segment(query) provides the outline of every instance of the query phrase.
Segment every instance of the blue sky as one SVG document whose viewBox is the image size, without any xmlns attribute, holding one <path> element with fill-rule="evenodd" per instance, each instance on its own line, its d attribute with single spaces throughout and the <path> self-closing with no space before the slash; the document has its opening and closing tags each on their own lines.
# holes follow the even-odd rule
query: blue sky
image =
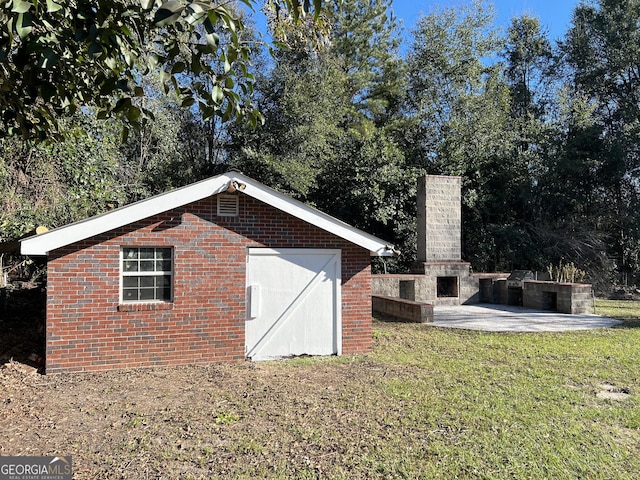
<svg viewBox="0 0 640 480">
<path fill-rule="evenodd" d="M 538 18 L 543 28 L 547 29 L 551 40 L 557 40 L 562 38 L 570 26 L 572 13 L 575 7 L 579 4 L 579 0 L 494 0 L 488 2 L 493 4 L 496 17 L 496 25 L 506 29 L 510 22 L 511 18 L 521 16 L 525 13 Z M 421 13 L 428 14 L 435 8 L 447 8 L 453 6 L 469 5 L 472 0 L 393 0 L 393 10 L 397 18 L 402 19 L 405 30 L 405 34 L 414 27 Z"/>
<path fill-rule="evenodd" d="M 494 5 L 495 25 L 505 30 L 509 25 L 512 18 L 528 14 L 539 19 L 542 27 L 548 32 L 550 41 L 561 40 L 570 26 L 573 11 L 581 0 L 487 0 L 487 3 Z M 393 0 L 392 9 L 397 19 L 402 19 L 403 33 L 405 40 L 400 52 L 406 52 L 408 47 L 410 32 L 414 27 L 422 14 L 428 14 L 438 9 L 469 5 L 473 0 Z M 264 15 L 260 10 L 261 2 L 258 0 L 255 4 L 256 9 L 254 18 L 259 29 L 264 32 L 266 20 Z"/>
</svg>

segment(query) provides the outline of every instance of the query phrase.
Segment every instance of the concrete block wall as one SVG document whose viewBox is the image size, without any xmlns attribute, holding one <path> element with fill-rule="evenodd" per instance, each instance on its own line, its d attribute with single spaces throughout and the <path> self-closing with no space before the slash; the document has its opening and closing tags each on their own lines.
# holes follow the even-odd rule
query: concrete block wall
<svg viewBox="0 0 640 480">
<path fill-rule="evenodd" d="M 561 283 L 542 281 L 525 281 L 523 284 L 523 306 L 529 308 L 547 310 L 555 310 L 562 313 L 571 314 L 588 314 L 593 313 L 592 296 L 592 286 L 588 284 Z"/>
<path fill-rule="evenodd" d="M 378 313 L 396 318 L 405 321 L 419 323 L 426 323 L 433 322 L 434 318 L 433 309 L 433 305 L 395 297 L 376 295 L 372 295 L 372 308 L 374 313 Z"/>
<path fill-rule="evenodd" d="M 96 371 L 117 368 L 208 363 L 244 360 L 245 339 L 246 251 L 247 247 L 293 248 L 333 248 L 342 250 L 342 348 L 344 354 L 370 351 L 372 345 L 370 252 L 252 198 L 240 194 L 240 215 L 236 217 L 217 217 L 215 196 L 54 251 L 49 255 L 46 348 L 46 372 Z M 172 302 L 146 303 L 120 303 L 120 251 L 123 246 L 140 247 L 172 247 L 174 252 L 174 297 Z"/>
<path fill-rule="evenodd" d="M 457 263 L 430 264 L 428 273 L 372 275 L 372 294 L 397 297 L 435 305 L 450 305 L 480 303 L 479 281 L 482 277 L 469 273 L 469 264 L 464 262 Z M 437 276 L 444 277 L 457 277 L 458 285 L 458 295 L 454 297 L 437 297 Z"/>
<path fill-rule="evenodd" d="M 429 284 L 422 275 L 408 274 L 377 274 L 372 276 L 372 294 L 375 295 L 387 296 L 416 301 L 427 301 L 423 299 L 430 298 L 428 292 Z"/>
<path fill-rule="evenodd" d="M 417 226 L 418 230 L 417 253 L 417 262 L 425 262 L 461 261 L 462 244 L 461 239 L 462 224 L 461 203 L 461 177 L 428 175 L 418 179 L 417 190 Z"/>
</svg>

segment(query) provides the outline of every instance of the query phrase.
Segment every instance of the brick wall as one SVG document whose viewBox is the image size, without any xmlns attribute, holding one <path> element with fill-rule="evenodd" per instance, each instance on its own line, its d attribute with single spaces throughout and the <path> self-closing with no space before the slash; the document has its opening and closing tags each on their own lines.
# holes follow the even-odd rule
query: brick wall
<svg viewBox="0 0 640 480">
<path fill-rule="evenodd" d="M 46 372 L 51 373 L 67 371 L 94 371 L 145 366 L 199 364 L 244 360 L 245 296 L 245 263 L 247 247 L 293 248 L 329 248 L 342 250 L 342 354 L 366 352 L 372 347 L 370 257 L 368 251 L 240 193 L 240 215 L 236 217 L 217 217 L 215 197 L 192 204 L 51 252 L 48 267 L 46 352 Z M 122 246 L 174 247 L 174 301 L 170 303 L 144 304 L 120 304 L 120 250 Z"/>
</svg>

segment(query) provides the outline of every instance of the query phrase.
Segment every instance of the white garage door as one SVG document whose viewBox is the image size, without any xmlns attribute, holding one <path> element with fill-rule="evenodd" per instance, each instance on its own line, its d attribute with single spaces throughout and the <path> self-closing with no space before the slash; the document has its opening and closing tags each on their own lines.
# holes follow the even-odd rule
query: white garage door
<svg viewBox="0 0 640 480">
<path fill-rule="evenodd" d="M 340 250 L 250 248 L 248 253 L 247 264 L 247 291 L 246 356 L 253 360 L 264 360 L 305 354 L 314 355 L 341 354 L 341 316 L 340 273 L 341 257 Z"/>
</svg>

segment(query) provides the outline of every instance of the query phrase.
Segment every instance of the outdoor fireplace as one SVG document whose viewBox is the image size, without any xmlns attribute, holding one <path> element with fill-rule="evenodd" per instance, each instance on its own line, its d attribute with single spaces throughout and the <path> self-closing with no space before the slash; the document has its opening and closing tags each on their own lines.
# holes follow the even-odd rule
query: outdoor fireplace
<svg viewBox="0 0 640 480">
<path fill-rule="evenodd" d="M 437 298 L 459 298 L 459 280 L 457 276 L 448 276 L 446 277 L 436 277 L 436 286 Z"/>
<path fill-rule="evenodd" d="M 423 292 L 428 301 L 438 304 L 456 305 L 468 301 L 470 297 L 477 293 L 477 285 L 471 285 L 470 274 L 470 264 L 461 260 L 462 238 L 461 184 L 461 177 L 428 175 L 417 180 L 417 261 L 414 266 L 414 273 L 423 275 L 424 288 Z"/>
<path fill-rule="evenodd" d="M 547 274 L 526 270 L 515 270 L 510 273 L 471 273 L 470 263 L 462 261 L 462 246 L 461 177 L 427 175 L 418 179 L 417 186 L 417 256 L 411 273 L 374 275 L 372 285 L 373 294 L 434 305 L 456 305 L 481 303 L 508 304 L 532 308 L 554 310 L 565 313 L 589 313 L 591 308 L 591 285 L 581 284 L 560 284 L 551 281 Z"/>
</svg>

